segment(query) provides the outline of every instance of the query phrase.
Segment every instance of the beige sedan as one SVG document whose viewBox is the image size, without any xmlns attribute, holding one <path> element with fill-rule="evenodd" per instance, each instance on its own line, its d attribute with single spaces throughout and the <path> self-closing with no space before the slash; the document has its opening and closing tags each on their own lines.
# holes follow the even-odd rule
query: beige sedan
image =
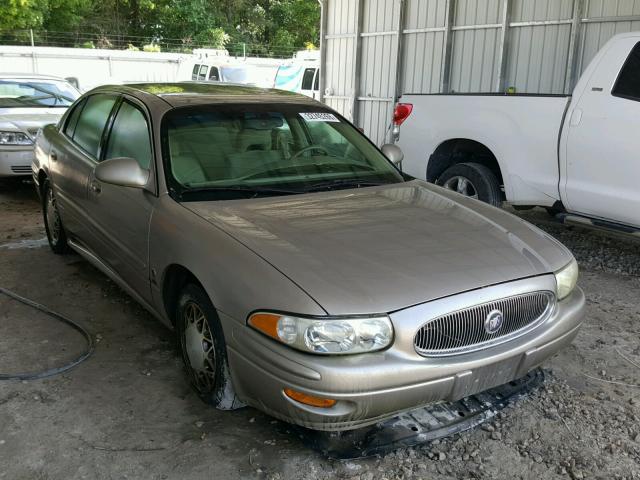
<svg viewBox="0 0 640 480">
<path fill-rule="evenodd" d="M 57 125 L 47 126 L 38 140 L 33 171 L 41 197 L 50 246 L 58 254 L 73 249 L 113 279 L 159 319 L 174 328 L 190 382 L 203 400 L 224 410 L 248 404 L 286 421 L 321 430 L 344 430 L 370 424 L 405 410 L 435 402 L 457 399 L 520 378 L 572 341 L 582 323 L 585 299 L 576 284 L 578 271 L 571 253 L 551 237 L 510 214 L 451 191 L 404 176 L 395 164 L 403 158 L 397 147 L 388 145 L 380 150 L 339 114 L 310 98 L 285 92 L 216 84 L 180 83 L 100 87 L 81 96 Z"/>
</svg>

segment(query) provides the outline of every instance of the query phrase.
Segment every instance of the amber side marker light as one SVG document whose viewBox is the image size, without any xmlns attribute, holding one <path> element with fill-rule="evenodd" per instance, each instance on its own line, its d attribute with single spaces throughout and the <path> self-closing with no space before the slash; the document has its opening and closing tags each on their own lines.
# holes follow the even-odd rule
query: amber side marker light
<svg viewBox="0 0 640 480">
<path fill-rule="evenodd" d="M 287 388 L 283 391 L 288 397 L 301 403 L 312 406 L 322 408 L 330 408 L 336 404 L 336 400 L 317 397 L 300 392 Z"/>
<path fill-rule="evenodd" d="M 267 313 L 258 313 L 252 315 L 249 319 L 249 325 L 271 337 L 277 340 L 281 340 L 278 335 L 277 328 L 278 321 L 281 317 L 280 315 Z"/>
</svg>

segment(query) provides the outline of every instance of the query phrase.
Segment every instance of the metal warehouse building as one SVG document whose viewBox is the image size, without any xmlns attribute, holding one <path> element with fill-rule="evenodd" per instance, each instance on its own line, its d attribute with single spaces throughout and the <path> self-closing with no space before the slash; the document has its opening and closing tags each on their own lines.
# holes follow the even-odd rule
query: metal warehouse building
<svg viewBox="0 0 640 480">
<path fill-rule="evenodd" d="M 320 90 L 324 101 L 363 128 L 373 141 L 380 144 L 388 140 L 394 101 L 404 93 L 501 92 L 514 87 L 517 93 L 570 93 L 580 74 L 607 40 L 618 33 L 640 30 L 640 0 L 319 0 L 322 6 Z"/>
</svg>

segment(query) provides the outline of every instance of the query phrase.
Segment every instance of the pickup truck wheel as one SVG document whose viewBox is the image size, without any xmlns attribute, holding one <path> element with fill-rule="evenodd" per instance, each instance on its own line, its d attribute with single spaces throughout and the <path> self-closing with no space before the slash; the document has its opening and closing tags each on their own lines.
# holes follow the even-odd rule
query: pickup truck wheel
<svg viewBox="0 0 640 480">
<path fill-rule="evenodd" d="M 441 186 L 466 196 L 477 199 L 500 208 L 502 201 L 499 183 L 494 173 L 484 165 L 476 163 L 458 163 L 448 168 L 438 179 L 436 183 Z"/>
<path fill-rule="evenodd" d="M 203 288 L 194 284 L 189 284 L 182 291 L 178 301 L 176 316 L 176 325 L 178 346 L 191 385 L 203 401 L 220 409 L 226 410 L 238 408 L 244 405 L 237 399 L 233 389 L 228 365 L 225 340 L 219 318 L 213 305 Z"/>
<path fill-rule="evenodd" d="M 52 251 L 57 254 L 64 254 L 70 251 L 67 241 L 67 236 L 57 206 L 57 201 L 52 187 L 48 179 L 45 179 L 42 189 L 42 202 L 43 218 L 47 237 L 49 245 Z"/>
</svg>

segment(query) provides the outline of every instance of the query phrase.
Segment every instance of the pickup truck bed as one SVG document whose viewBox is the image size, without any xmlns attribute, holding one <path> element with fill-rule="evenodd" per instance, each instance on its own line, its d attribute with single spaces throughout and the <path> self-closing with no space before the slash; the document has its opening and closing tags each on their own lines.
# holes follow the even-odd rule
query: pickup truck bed
<svg viewBox="0 0 640 480">
<path fill-rule="evenodd" d="M 414 104 L 413 114 L 408 118 L 403 126 L 400 145 L 405 155 L 403 170 L 410 175 L 433 182 L 456 160 L 488 162 L 492 155 L 497 165 L 491 165 L 504 189 L 505 199 L 515 204 L 551 206 L 559 200 L 557 176 L 548 176 L 548 171 L 558 172 L 558 135 L 571 97 L 566 95 L 496 94 L 441 94 L 427 95 L 405 94 L 399 101 Z"/>
</svg>

